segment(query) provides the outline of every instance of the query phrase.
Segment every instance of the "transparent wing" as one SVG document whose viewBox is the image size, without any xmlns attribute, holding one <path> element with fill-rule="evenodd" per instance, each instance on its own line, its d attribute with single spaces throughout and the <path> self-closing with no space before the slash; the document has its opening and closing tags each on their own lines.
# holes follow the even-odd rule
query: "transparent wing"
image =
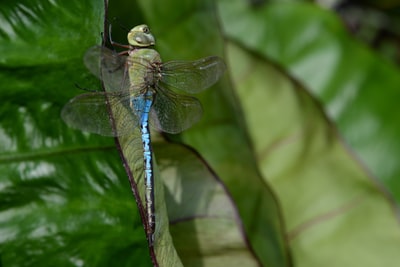
<svg viewBox="0 0 400 267">
<path fill-rule="evenodd" d="M 202 112 L 202 108 L 200 102 L 194 97 L 176 94 L 169 90 L 166 90 L 160 83 L 157 87 L 157 93 L 155 97 L 151 112 L 151 121 L 153 126 L 165 132 L 175 134 L 183 131 L 191 126 L 201 118 Z"/>
<path fill-rule="evenodd" d="M 95 46 L 90 48 L 89 48 L 84 57 L 84 61 L 85 65 L 90 71 L 93 74 L 104 82 L 107 91 L 112 91 L 127 90 L 129 87 L 129 82 L 128 73 L 126 70 L 126 64 L 125 64 L 127 56 L 119 55 L 114 51 L 102 46 Z"/>
<path fill-rule="evenodd" d="M 161 71 L 162 76 L 161 81 L 173 88 L 189 93 L 197 93 L 211 86 L 219 80 L 225 71 L 226 67 L 222 59 L 216 56 L 211 56 L 195 61 L 172 61 L 162 64 Z"/>
<path fill-rule="evenodd" d="M 106 136 L 116 136 L 125 135 L 131 133 L 138 124 L 138 118 L 131 110 L 129 106 L 129 94 L 124 94 L 120 92 L 116 94 L 100 92 L 79 95 L 69 101 L 63 108 L 61 114 L 64 121 L 70 126 L 77 129 Z M 109 109 L 106 103 L 110 102 Z"/>
</svg>

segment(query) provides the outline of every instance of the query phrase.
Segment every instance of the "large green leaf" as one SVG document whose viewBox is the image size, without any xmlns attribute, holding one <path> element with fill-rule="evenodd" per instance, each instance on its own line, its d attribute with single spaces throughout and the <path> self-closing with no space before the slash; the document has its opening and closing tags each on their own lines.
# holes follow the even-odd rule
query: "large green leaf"
<svg viewBox="0 0 400 267">
<path fill-rule="evenodd" d="M 314 33 L 315 29 L 326 17 L 325 11 L 318 17 L 318 12 L 307 4 L 290 5 L 284 4 L 268 5 L 255 9 L 245 1 L 235 1 L 221 0 L 219 4 L 219 12 L 226 37 L 226 54 L 236 92 L 242 106 L 258 164 L 264 178 L 271 183 L 282 205 L 290 243 L 297 266 L 396 266 L 400 259 L 396 251 L 400 244 L 400 229 L 394 206 L 376 182 L 342 142 L 338 132 L 325 115 L 320 103 L 307 93 L 303 85 L 290 78 L 270 63 L 270 57 L 281 55 L 281 50 L 294 52 L 305 47 L 293 42 L 283 41 L 278 45 L 275 36 L 284 36 L 288 39 L 298 32 Z M 301 27 L 304 20 L 312 24 L 314 28 Z M 303 58 L 307 66 L 314 65 L 311 58 Z M 323 50 L 317 43 L 313 43 L 314 51 Z M 340 24 L 336 22 L 331 28 L 340 29 Z M 316 69 L 310 78 L 318 79 Z M 303 35 L 303 41 L 313 42 Z M 284 22 L 287 28 L 280 28 Z M 353 127 L 358 127 L 355 119 Z M 290 62 L 290 57 L 284 59 Z"/>
<path fill-rule="evenodd" d="M 239 41 L 242 45 L 263 55 L 273 60 L 286 69 L 305 85 L 321 100 L 327 113 L 336 123 L 341 133 L 345 139 L 367 166 L 369 170 L 383 182 L 399 202 L 400 198 L 400 144 L 399 140 L 400 132 L 400 125 L 397 121 L 397 101 L 400 96 L 398 88 L 400 81 L 399 69 L 351 37 L 343 26 L 340 20 L 332 13 L 311 4 L 299 3 L 271 4 L 255 11 L 243 1 L 236 1 L 228 6 L 221 7 L 230 17 L 225 29 L 230 38 Z M 241 16 L 241 20 L 236 20 L 237 16 Z"/>
</svg>

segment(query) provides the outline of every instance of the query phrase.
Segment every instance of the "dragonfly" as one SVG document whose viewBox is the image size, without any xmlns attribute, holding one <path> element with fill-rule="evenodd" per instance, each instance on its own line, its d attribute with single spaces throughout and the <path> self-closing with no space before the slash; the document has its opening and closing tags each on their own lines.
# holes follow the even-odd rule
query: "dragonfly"
<svg viewBox="0 0 400 267">
<path fill-rule="evenodd" d="M 154 241 L 155 225 L 154 178 L 152 148 L 150 132 L 150 125 L 160 131 L 172 134 L 177 134 L 187 129 L 200 120 L 202 112 L 202 107 L 198 99 L 190 95 L 198 93 L 214 85 L 224 74 L 226 67 L 223 60 L 217 56 L 210 56 L 194 61 L 171 61 L 163 63 L 159 53 L 151 47 L 155 45 L 155 39 L 148 26 L 144 24 L 131 28 L 127 36 L 128 44 L 123 46 L 128 49 L 119 53 L 103 46 L 94 46 L 87 51 L 84 57 L 84 62 L 89 71 L 103 81 L 106 90 L 91 92 L 79 95 L 69 101 L 62 110 L 61 115 L 63 119 L 70 127 L 105 136 L 122 136 L 132 133 L 133 129 L 139 129 L 142 146 L 143 167 L 145 190 L 145 206 L 147 217 L 146 233 L 149 244 L 152 245 Z M 120 108 L 110 109 L 110 107 L 122 107 L 130 112 L 124 114 L 117 128 L 111 116 L 117 117 Z M 112 116 L 109 111 L 114 111 Z"/>
</svg>

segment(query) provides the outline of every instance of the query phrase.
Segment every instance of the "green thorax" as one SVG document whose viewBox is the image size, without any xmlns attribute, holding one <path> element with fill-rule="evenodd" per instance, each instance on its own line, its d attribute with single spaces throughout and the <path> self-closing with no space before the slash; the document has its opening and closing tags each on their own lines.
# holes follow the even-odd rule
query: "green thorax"
<svg viewBox="0 0 400 267">
<path fill-rule="evenodd" d="M 131 93 L 135 94 L 142 93 L 146 91 L 150 88 L 154 88 L 160 77 L 159 71 L 159 67 L 161 63 L 161 59 L 159 54 L 156 50 L 147 48 L 137 48 L 129 51 L 129 55 L 127 61 L 129 71 L 130 87 Z"/>
</svg>

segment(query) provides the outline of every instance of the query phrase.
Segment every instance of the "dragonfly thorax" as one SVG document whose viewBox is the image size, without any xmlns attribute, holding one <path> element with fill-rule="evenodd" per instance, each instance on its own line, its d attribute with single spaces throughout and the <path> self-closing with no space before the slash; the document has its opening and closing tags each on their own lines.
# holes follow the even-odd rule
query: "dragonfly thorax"
<svg viewBox="0 0 400 267">
<path fill-rule="evenodd" d="M 146 88 L 151 87 L 153 88 L 157 84 L 161 77 L 160 72 L 161 59 L 159 53 L 153 49 L 143 48 L 139 49 L 134 49 L 129 51 L 129 55 L 127 60 L 130 83 L 131 91 L 146 90 Z"/>
</svg>

